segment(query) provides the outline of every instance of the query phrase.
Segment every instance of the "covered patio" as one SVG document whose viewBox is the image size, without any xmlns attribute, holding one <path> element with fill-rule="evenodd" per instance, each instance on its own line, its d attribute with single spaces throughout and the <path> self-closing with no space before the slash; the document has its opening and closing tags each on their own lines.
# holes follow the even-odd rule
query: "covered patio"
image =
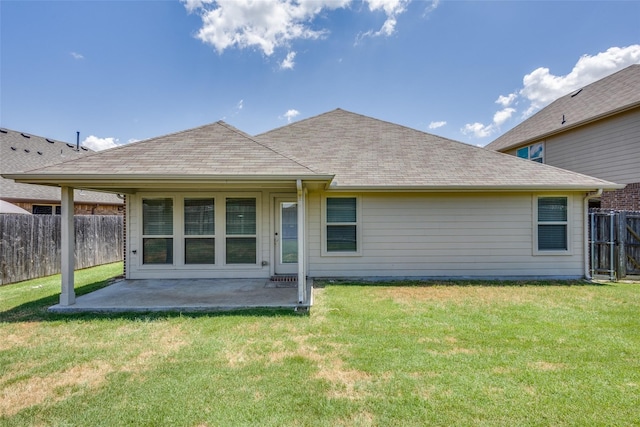
<svg viewBox="0 0 640 427">
<path fill-rule="evenodd" d="M 174 312 L 209 312 L 263 308 L 276 309 L 308 310 L 313 301 L 312 291 L 312 280 L 308 280 L 306 284 L 309 303 L 303 304 L 298 303 L 298 282 L 284 282 L 265 279 L 151 279 L 129 280 L 123 279 L 96 291 L 77 297 L 73 305 L 57 304 L 48 309 L 52 313 L 111 312 L 157 312 L 161 311 Z"/>
</svg>

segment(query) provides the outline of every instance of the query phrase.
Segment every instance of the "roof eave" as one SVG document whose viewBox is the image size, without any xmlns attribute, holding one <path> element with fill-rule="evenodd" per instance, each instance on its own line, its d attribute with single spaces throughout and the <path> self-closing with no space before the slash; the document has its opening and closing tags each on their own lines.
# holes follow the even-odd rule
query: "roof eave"
<svg viewBox="0 0 640 427">
<path fill-rule="evenodd" d="M 602 190 L 606 191 L 623 189 L 627 185 L 621 184 L 607 183 L 589 185 L 575 184 L 564 185 L 560 184 L 544 185 L 485 185 L 481 186 L 477 185 L 445 185 L 389 186 L 348 186 L 350 185 L 331 186 L 327 188 L 328 191 L 343 192 L 379 192 L 383 191 L 400 192 L 514 192 L 565 191 L 578 192 Z"/>
<path fill-rule="evenodd" d="M 270 175 L 266 174 L 246 175 L 166 175 L 162 174 L 140 175 L 132 174 L 126 175 L 50 174 L 18 173 L 1 175 L 5 178 L 12 179 L 19 183 L 46 185 L 59 187 L 66 186 L 77 188 L 98 189 L 168 187 L 210 184 L 227 184 L 260 185 L 291 183 L 295 184 L 297 180 L 320 183 L 326 185 L 333 180 L 334 175 L 307 174 L 285 175 Z"/>
</svg>

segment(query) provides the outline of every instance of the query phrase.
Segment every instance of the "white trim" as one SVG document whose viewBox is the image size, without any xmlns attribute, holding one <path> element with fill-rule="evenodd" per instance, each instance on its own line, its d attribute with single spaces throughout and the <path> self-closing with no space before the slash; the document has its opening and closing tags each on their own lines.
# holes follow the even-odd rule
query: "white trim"
<svg viewBox="0 0 640 427">
<path fill-rule="evenodd" d="M 556 256 L 573 255 L 573 234 L 572 230 L 573 198 L 565 194 L 539 194 L 533 196 L 532 211 L 533 209 L 532 216 L 533 220 L 532 229 L 533 242 L 532 253 L 535 256 Z M 566 242 L 567 250 L 539 250 L 538 237 L 538 200 L 541 198 L 565 198 L 567 202 L 567 221 L 549 222 L 543 223 L 546 225 L 566 225 Z"/>
<path fill-rule="evenodd" d="M 326 257 L 330 257 L 337 256 L 341 257 L 358 256 L 362 256 L 362 249 L 363 245 L 362 238 L 362 196 L 355 194 L 324 194 L 321 198 L 321 256 Z M 327 198 L 355 198 L 356 200 L 356 245 L 356 251 L 345 251 L 341 252 L 327 251 L 327 223 L 326 219 L 327 213 Z M 339 222 L 333 225 L 341 225 Z M 349 223 L 351 226 L 353 223 Z"/>
</svg>

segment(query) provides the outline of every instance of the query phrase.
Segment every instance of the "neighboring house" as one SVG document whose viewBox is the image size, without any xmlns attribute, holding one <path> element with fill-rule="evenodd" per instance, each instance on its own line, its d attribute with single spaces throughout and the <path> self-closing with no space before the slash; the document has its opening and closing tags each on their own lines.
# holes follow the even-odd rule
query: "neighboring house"
<svg viewBox="0 0 640 427">
<path fill-rule="evenodd" d="M 50 139 L 6 129 L 0 129 L 0 174 L 16 173 L 39 168 L 83 157 L 93 153 L 90 149 Z M 61 199 L 60 188 L 49 186 L 39 186 L 17 183 L 11 180 L 0 177 L 0 200 L 14 205 L 34 214 L 60 214 L 60 207 Z M 124 202 L 114 194 L 102 193 L 78 189 L 75 193 L 75 213 L 84 215 L 95 214 L 105 215 L 116 214 L 122 214 Z"/>
<path fill-rule="evenodd" d="M 69 208 L 75 187 L 127 194 L 125 275 L 127 279 L 216 278 L 268 278 L 274 275 L 297 275 L 300 301 L 304 301 L 305 278 L 439 278 L 577 278 L 589 273 L 585 238 L 586 201 L 600 190 L 620 189 L 621 185 L 457 142 L 384 121 L 337 109 L 257 136 L 251 136 L 223 122 L 216 123 L 100 152 L 94 155 L 24 173 L 4 174 L 20 182 L 62 186 L 64 223 L 69 224 Z M 73 304 L 72 238 L 68 227 L 63 252 L 63 286 L 60 304 Z"/>
<path fill-rule="evenodd" d="M 617 183 L 626 184 L 626 188 L 602 195 L 600 204 L 602 208 L 640 211 L 640 63 L 626 68 L 558 99 L 489 144 L 486 148 L 589 175 Z"/>
</svg>

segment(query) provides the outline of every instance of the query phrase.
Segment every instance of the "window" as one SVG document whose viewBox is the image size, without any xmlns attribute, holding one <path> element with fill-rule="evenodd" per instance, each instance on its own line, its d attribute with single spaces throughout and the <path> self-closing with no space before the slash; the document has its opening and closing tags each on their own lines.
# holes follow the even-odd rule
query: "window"
<svg viewBox="0 0 640 427">
<path fill-rule="evenodd" d="M 60 215 L 61 213 L 61 206 L 45 205 L 32 205 L 32 214 L 43 215 Z"/>
<path fill-rule="evenodd" d="M 529 146 L 518 149 L 516 152 L 517 157 L 533 161 L 540 163 L 544 163 L 544 143 L 538 143 Z"/>
<path fill-rule="evenodd" d="M 173 198 L 160 198 L 158 199 L 143 199 L 143 264 L 173 264 Z"/>
<path fill-rule="evenodd" d="M 568 197 L 537 197 L 536 217 L 537 237 L 537 252 L 542 254 L 552 252 L 560 252 L 567 253 L 569 250 L 569 231 L 568 222 L 569 214 Z"/>
<path fill-rule="evenodd" d="M 256 198 L 226 198 L 226 264 L 255 264 L 257 259 L 256 254 L 257 245 L 256 216 Z"/>
<path fill-rule="evenodd" d="M 358 223 L 357 200 L 355 197 L 328 197 L 326 200 L 326 252 L 341 252 L 354 253 L 358 252 Z"/>
<path fill-rule="evenodd" d="M 184 198 L 184 260 L 185 264 L 215 264 L 215 202 L 213 198 Z"/>
</svg>

